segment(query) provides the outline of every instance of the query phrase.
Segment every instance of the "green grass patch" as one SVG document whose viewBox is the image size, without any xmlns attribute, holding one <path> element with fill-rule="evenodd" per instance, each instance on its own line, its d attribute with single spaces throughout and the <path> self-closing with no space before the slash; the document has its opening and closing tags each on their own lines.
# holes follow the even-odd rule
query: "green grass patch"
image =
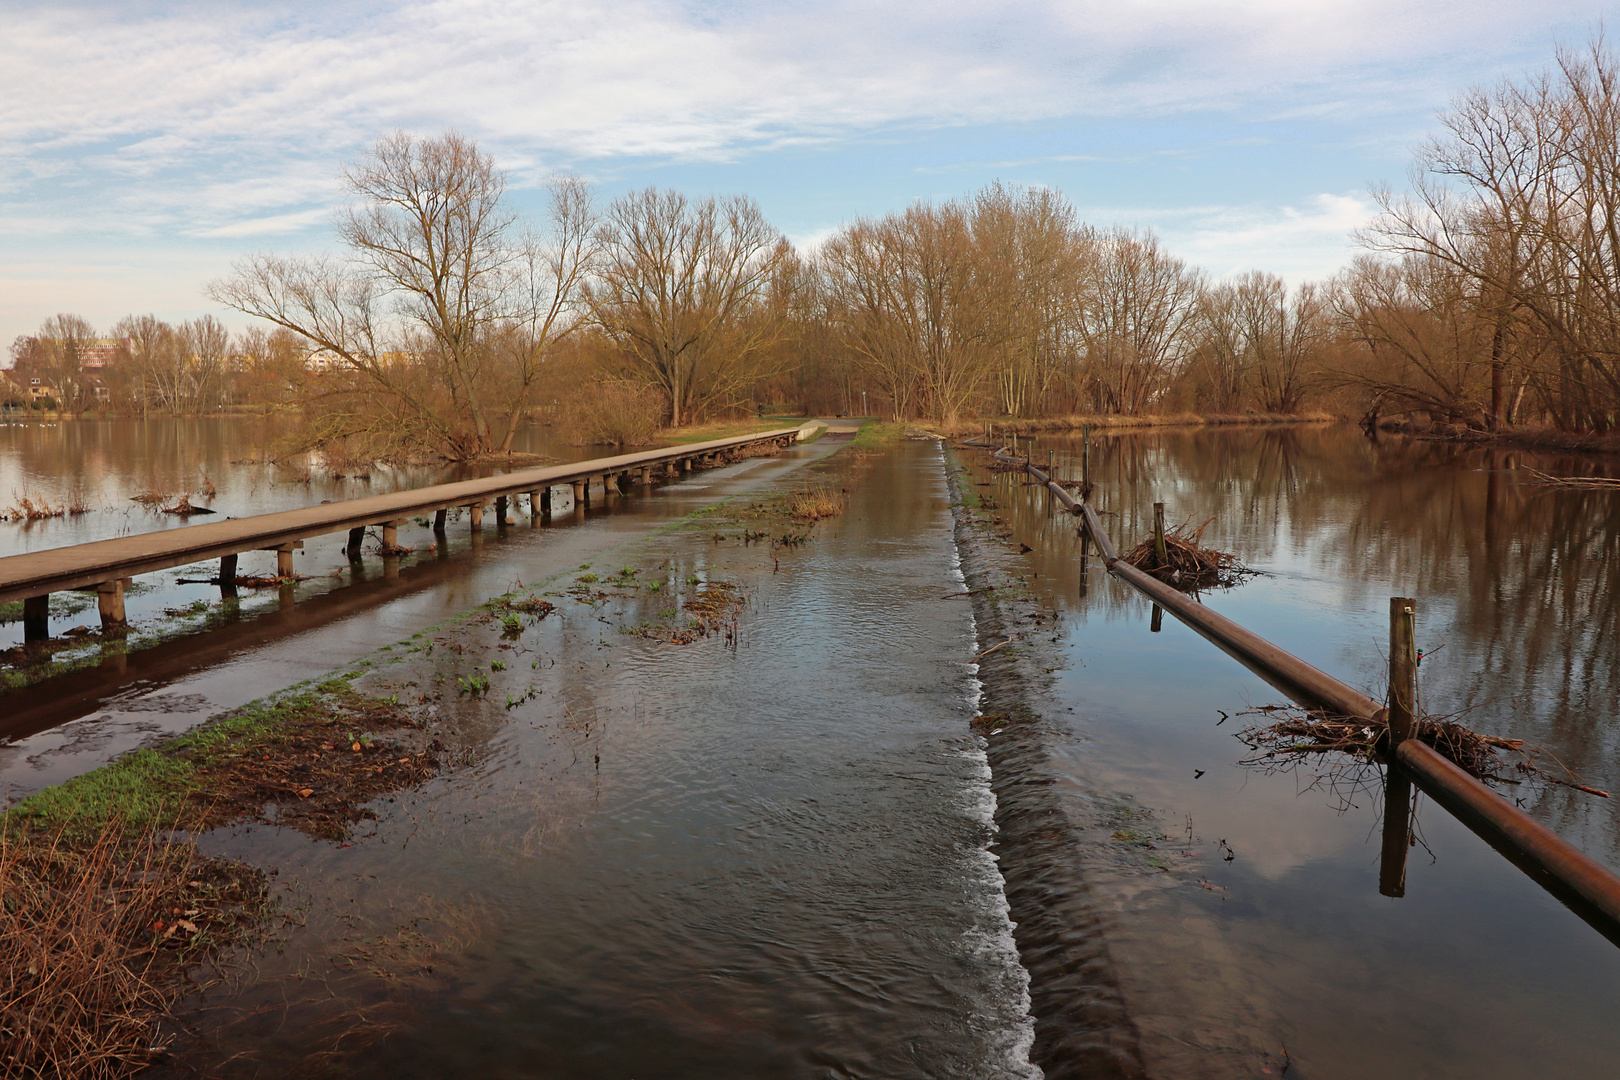
<svg viewBox="0 0 1620 1080">
<path fill-rule="evenodd" d="M 869 450 L 885 449 L 894 446 L 905 436 L 906 424 L 898 422 L 888 422 L 870 421 L 862 424 L 849 444 L 849 448 Z"/>
<path fill-rule="evenodd" d="M 331 730 L 330 738 L 347 746 L 384 710 L 393 710 L 397 703 L 370 698 L 353 689 L 347 680 L 335 677 L 310 690 L 247 706 L 152 748 L 136 750 L 104 766 L 27 797 L 4 815 L 7 829 L 61 830 L 70 840 L 97 836 L 112 822 L 130 834 L 153 828 L 199 829 L 237 816 L 238 806 L 218 782 L 222 774 L 238 769 L 245 760 L 274 758 L 284 745 L 313 726 Z"/>
</svg>

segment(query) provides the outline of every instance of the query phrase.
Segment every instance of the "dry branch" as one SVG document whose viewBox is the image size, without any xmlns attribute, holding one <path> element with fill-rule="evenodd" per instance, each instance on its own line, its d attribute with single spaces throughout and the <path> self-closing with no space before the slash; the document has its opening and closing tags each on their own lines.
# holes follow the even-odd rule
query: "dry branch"
<svg viewBox="0 0 1620 1080">
<path fill-rule="evenodd" d="M 1185 524 L 1165 532 L 1166 561 L 1160 564 L 1155 537 L 1149 536 L 1124 556 L 1122 560 L 1183 591 L 1209 587 L 1231 587 L 1260 572 L 1244 566 L 1232 554 L 1203 547 L 1199 542 L 1211 519 L 1189 533 Z"/>
<path fill-rule="evenodd" d="M 1284 706 L 1262 706 L 1240 715 L 1277 718 L 1267 725 L 1244 728 L 1237 736 L 1256 753 L 1239 763 L 1250 767 L 1285 767 L 1307 756 L 1337 753 L 1365 762 L 1387 759 L 1390 749 L 1389 731 L 1383 711 L 1370 720 Z M 1521 774 L 1607 798 L 1608 793 L 1581 784 L 1560 765 L 1563 776 L 1554 775 L 1536 763 L 1541 749 L 1522 740 L 1478 733 L 1449 717 L 1424 716 L 1419 720 L 1414 736 L 1478 780 L 1514 784 L 1521 782 L 1502 774 L 1511 770 Z"/>
</svg>

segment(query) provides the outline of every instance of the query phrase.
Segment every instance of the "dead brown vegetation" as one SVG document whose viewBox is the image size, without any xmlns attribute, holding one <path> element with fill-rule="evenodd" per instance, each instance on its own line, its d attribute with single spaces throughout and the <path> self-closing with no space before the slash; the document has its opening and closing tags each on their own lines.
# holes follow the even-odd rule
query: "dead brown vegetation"
<svg viewBox="0 0 1620 1080">
<path fill-rule="evenodd" d="M 786 496 L 784 503 L 787 513 L 794 518 L 813 522 L 832 517 L 842 513 L 845 503 L 843 495 L 826 487 L 808 487 L 803 490 Z"/>
<path fill-rule="evenodd" d="M 1528 469 L 1533 479 L 1530 482 L 1541 485 L 1568 488 L 1582 488 L 1603 490 L 1620 491 L 1620 478 L 1587 476 L 1555 476 L 1533 469 Z"/>
<path fill-rule="evenodd" d="M 1368 762 L 1387 758 L 1390 748 L 1390 732 L 1383 712 L 1368 720 L 1288 706 L 1262 706 L 1242 714 L 1267 718 L 1272 722 L 1243 729 L 1238 736 L 1257 753 L 1239 763 L 1247 766 L 1286 767 L 1307 756 L 1338 753 Z M 1560 763 L 1555 774 L 1537 762 L 1543 751 L 1523 740 L 1487 735 L 1474 731 L 1451 717 L 1422 716 L 1413 736 L 1477 779 L 1517 785 L 1521 780 L 1503 774 L 1510 771 L 1605 798 L 1609 793 L 1579 783 Z"/>
<path fill-rule="evenodd" d="M 1200 540 L 1212 519 L 1190 532 L 1185 524 L 1166 531 L 1164 536 L 1165 558 L 1160 560 L 1156 538 L 1150 535 L 1122 557 L 1124 561 L 1183 591 L 1191 591 L 1202 588 L 1232 586 L 1259 572 L 1241 564 L 1234 555 L 1201 546 Z"/>
<path fill-rule="evenodd" d="M 89 508 L 80 497 L 63 504 L 52 504 L 42 498 L 36 500 L 30 496 L 20 496 L 12 506 L 0 512 L 0 521 L 17 522 L 27 522 L 81 515 L 88 512 Z"/>
<path fill-rule="evenodd" d="M 130 835 L 116 818 L 88 843 L 66 840 L 62 831 L 33 832 L 8 826 L 0 829 L 0 1039 L 0 1062 L 7 1076 L 98 1078 L 124 1076 L 164 1056 L 167 1040 L 159 1026 L 171 1003 L 190 984 L 193 967 L 250 931 L 266 902 L 266 882 L 256 869 L 200 856 L 190 843 L 172 839 L 154 825 Z"/>
</svg>

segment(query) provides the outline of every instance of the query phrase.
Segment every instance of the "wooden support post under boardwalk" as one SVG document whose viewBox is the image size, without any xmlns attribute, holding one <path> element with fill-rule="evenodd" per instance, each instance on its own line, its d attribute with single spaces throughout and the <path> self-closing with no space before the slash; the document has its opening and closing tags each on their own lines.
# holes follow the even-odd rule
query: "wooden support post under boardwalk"
<svg viewBox="0 0 1620 1080">
<path fill-rule="evenodd" d="M 497 527 L 501 527 L 510 524 L 507 514 L 508 506 L 508 498 L 504 494 L 496 497 L 494 501 L 495 519 Z"/>
<path fill-rule="evenodd" d="M 98 611 L 102 628 L 110 629 L 126 625 L 125 605 L 125 588 L 130 579 L 120 578 L 98 584 L 97 589 Z"/>
<path fill-rule="evenodd" d="M 434 516 L 433 529 L 435 533 L 443 533 L 446 531 L 447 509 L 441 508 L 436 511 Z"/>
<path fill-rule="evenodd" d="M 1417 704 L 1417 664 L 1415 652 L 1415 598 L 1392 597 L 1390 603 L 1390 625 L 1388 719 L 1392 749 L 1415 734 Z"/>
<path fill-rule="evenodd" d="M 293 556 L 295 545 L 291 544 L 285 544 L 275 549 L 277 553 L 277 577 L 288 578 L 295 576 Z"/>
<path fill-rule="evenodd" d="M 1164 503 L 1156 501 L 1153 505 L 1154 513 L 1154 527 L 1155 553 L 1158 561 L 1157 565 L 1162 567 L 1168 564 L 1168 558 L 1165 538 L 1164 515 Z"/>
<path fill-rule="evenodd" d="M 48 640 L 48 612 L 49 594 L 24 598 L 23 618 L 25 642 Z"/>
<path fill-rule="evenodd" d="M 587 485 L 585 481 L 581 480 L 574 480 L 572 483 L 573 499 L 575 507 L 581 507 L 587 504 Z"/>
<path fill-rule="evenodd" d="M 647 486 L 652 483 L 651 474 L 651 469 L 647 467 L 640 468 L 640 482 L 643 486 Z"/>
<path fill-rule="evenodd" d="M 553 509 L 553 497 L 552 490 L 548 485 L 540 494 L 540 508 L 539 512 L 549 517 Z"/>
<path fill-rule="evenodd" d="M 468 508 L 471 530 L 475 533 L 482 529 L 482 514 L 485 503 L 481 501 L 469 505 Z"/>
<path fill-rule="evenodd" d="M 398 547 L 398 529 L 403 520 L 396 519 L 385 522 L 382 526 L 382 546 L 385 553 L 389 552 Z"/>
<path fill-rule="evenodd" d="M 234 554 L 221 556 L 218 580 L 222 596 L 228 598 L 237 596 L 236 579 L 238 571 L 238 555 Z"/>
<path fill-rule="evenodd" d="M 1156 603 L 1152 605 L 1150 624 L 1150 632 L 1155 633 L 1159 633 L 1162 631 L 1163 609 Z"/>
<path fill-rule="evenodd" d="M 364 526 L 348 529 L 348 537 L 345 552 L 351 562 L 359 561 L 362 557 L 364 539 L 366 530 Z"/>
<path fill-rule="evenodd" d="M 539 497 L 539 492 L 535 491 L 529 491 L 527 495 L 531 518 L 539 518 L 541 513 Z"/>
</svg>

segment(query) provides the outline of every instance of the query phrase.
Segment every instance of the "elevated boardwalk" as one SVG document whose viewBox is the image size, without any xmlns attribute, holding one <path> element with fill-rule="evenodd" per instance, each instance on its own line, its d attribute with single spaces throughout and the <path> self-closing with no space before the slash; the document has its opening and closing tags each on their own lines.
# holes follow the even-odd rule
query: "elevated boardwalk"
<svg viewBox="0 0 1620 1080">
<path fill-rule="evenodd" d="M 104 540 L 0 558 L 0 603 L 24 599 L 24 640 L 33 642 L 48 637 L 48 597 L 51 592 L 96 587 L 103 628 L 124 624 L 124 589 L 132 577 L 215 558 L 221 559 L 219 582 L 228 595 L 234 590 L 237 556 L 244 551 L 273 550 L 278 553 L 278 576 L 293 576 L 293 554 L 307 538 L 343 531 L 350 532 L 349 557 L 357 560 L 365 529 L 380 525 L 384 554 L 397 547 L 397 528 L 412 516 L 433 514 L 435 531 L 444 532 L 449 508 L 467 508 L 472 530 L 482 529 L 484 509 L 493 505 L 498 523 L 506 521 L 509 502 L 528 495 L 532 515 L 549 515 L 552 487 L 571 485 L 577 505 L 588 505 L 595 486 L 605 499 L 635 484 L 651 484 L 656 472 L 675 477 L 740 453 L 787 446 L 804 437 L 802 428 L 784 428 L 749 435 L 521 471 L 489 477 L 125 537 Z"/>
</svg>

